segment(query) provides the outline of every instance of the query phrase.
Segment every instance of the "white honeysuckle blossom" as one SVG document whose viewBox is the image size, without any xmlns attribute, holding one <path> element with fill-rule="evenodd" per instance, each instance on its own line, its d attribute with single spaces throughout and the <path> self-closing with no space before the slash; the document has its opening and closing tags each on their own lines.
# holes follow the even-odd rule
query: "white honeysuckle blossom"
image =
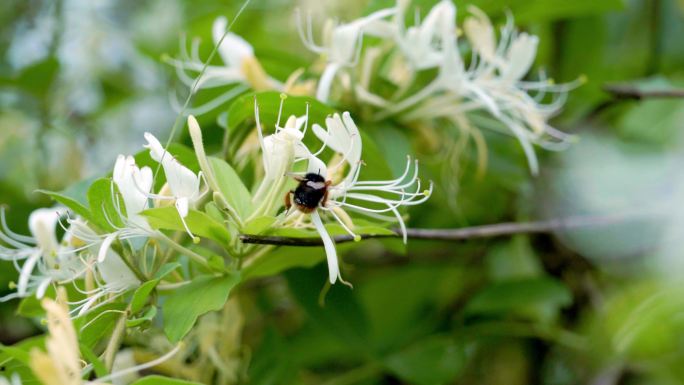
<svg viewBox="0 0 684 385">
<path fill-rule="evenodd" d="M 148 222 L 139 213 L 148 208 L 149 199 L 148 196 L 153 184 L 153 173 L 150 167 L 146 167 L 140 168 L 136 165 L 135 160 L 132 156 L 127 156 L 119 155 L 115 164 L 113 172 L 112 179 L 117 186 L 123 200 L 126 211 L 126 217 L 132 224 L 149 230 Z"/>
<path fill-rule="evenodd" d="M 290 116 L 284 125 L 280 126 L 283 104 L 286 97 L 282 95 L 274 134 L 264 136 L 261 124 L 258 104 L 255 98 L 255 117 L 259 142 L 262 154 L 262 164 L 264 172 L 264 176 L 252 198 L 255 204 L 261 204 L 261 208 L 256 210 L 253 216 L 262 215 L 278 207 L 276 202 L 288 179 L 288 175 L 294 163 L 304 159 L 308 159 L 311 155 L 307 147 L 303 144 L 302 140 L 308 128 L 308 105 L 307 114 L 303 117 Z"/>
<path fill-rule="evenodd" d="M 324 27 L 323 40 L 320 46 L 315 43 L 313 36 L 312 18 L 308 16 L 306 22 L 298 22 L 300 37 L 308 49 L 325 57 L 327 64 L 319 80 L 316 94 L 316 98 L 323 102 L 327 101 L 334 80 L 339 70 L 345 67 L 355 66 L 359 62 L 362 46 L 363 35 L 382 37 L 387 37 L 393 35 L 393 25 L 386 19 L 396 13 L 396 8 L 387 8 L 375 12 L 369 15 L 344 24 L 337 24 L 329 19 Z M 306 32 L 304 25 L 306 23 Z"/>
<path fill-rule="evenodd" d="M 98 258 L 88 261 L 89 270 L 93 272 L 94 288 L 90 290 L 82 290 L 74 284 L 75 289 L 87 296 L 82 300 L 69 303 L 76 306 L 70 312 L 79 317 L 96 308 L 104 305 L 113 301 L 128 290 L 138 287 L 141 282 L 124 262 L 119 254 L 110 248 L 108 242 L 109 238 L 104 239 L 87 226 L 87 223 L 79 218 L 69 219 L 68 234 L 89 246 L 85 251 Z M 145 234 L 151 234 L 150 230 Z"/>
<path fill-rule="evenodd" d="M 464 30 L 467 40 L 462 43 L 457 40 L 456 9 L 451 0 L 442 0 L 433 7 L 422 22 L 408 28 L 404 26 L 405 3 L 398 4 L 394 40 L 399 53 L 409 65 L 408 70 L 400 65 L 393 79 L 407 84 L 399 84 L 399 93 L 394 97 L 386 99 L 367 90 L 368 80 L 354 87 L 359 99 L 380 108 L 376 120 L 393 115 L 405 122 L 446 118 L 464 130 L 463 121 L 469 126 L 485 127 L 511 134 L 521 143 L 532 173 L 537 174 L 538 164 L 533 143 L 550 150 L 565 149 L 574 137 L 559 131 L 546 122 L 559 112 L 566 99 L 568 92 L 581 84 L 583 79 L 564 84 L 554 84 L 541 73 L 537 81 L 524 81 L 536 57 L 538 37 L 516 30 L 511 18 L 501 31 L 498 41 L 496 31 L 485 14 L 475 7 L 469 7 L 470 15 L 464 20 Z M 436 67 L 439 71 L 433 80 L 410 95 L 402 98 L 403 92 L 412 86 L 417 71 Z M 472 62 L 466 66 L 459 51 L 467 42 L 473 54 Z M 476 114 L 477 118 L 471 126 L 470 121 Z M 373 68 L 370 64 L 364 68 Z"/>
<path fill-rule="evenodd" d="M 55 232 L 64 209 L 36 209 L 29 217 L 29 227 L 32 237 L 17 234 L 8 229 L 6 224 L 4 210 L 0 211 L 0 219 L 4 230 L 0 236 L 4 242 L 15 248 L 2 247 L 0 258 L 12 260 L 19 271 L 19 277 L 15 292 L 0 299 L 5 300 L 24 297 L 35 294 L 38 299 L 42 298 L 51 284 L 61 284 L 74 283 L 75 289 L 80 291 L 88 297 L 72 304 L 77 305 L 71 312 L 80 316 L 98 306 L 110 302 L 127 290 L 138 286 L 140 282 L 122 260 L 120 256 L 108 247 L 102 248 L 103 238 L 88 227 L 87 223 L 79 218 L 67 219 L 69 226 L 64 228 L 65 234 L 62 242 L 58 244 Z M 79 288 L 75 281 L 83 278 L 88 271 L 93 271 L 96 287 L 89 291 L 84 291 Z M 98 261 L 96 257 L 104 249 L 107 257 Z M 20 259 L 26 259 L 20 268 L 19 263 Z"/>
<path fill-rule="evenodd" d="M 185 220 L 190 208 L 208 192 L 208 188 L 203 191 L 200 190 L 201 180 L 203 179 L 201 171 L 196 174 L 176 160 L 175 157 L 166 151 L 156 137 L 149 133 L 145 133 L 144 136 L 148 143 L 144 147 L 149 149 L 152 159 L 161 164 L 165 174 L 170 195 L 163 195 L 148 193 L 147 196 L 155 199 L 164 200 L 173 200 L 176 209 L 187 232 L 193 239 L 197 239 L 190 230 Z"/>
<path fill-rule="evenodd" d="M 405 1 L 397 5 L 399 11 L 395 19 L 398 25 L 396 29 L 396 43 L 409 62 L 415 70 L 421 70 L 438 67 L 443 62 L 443 53 L 442 46 L 446 44 L 452 44 L 451 35 L 455 35 L 456 30 L 455 23 L 456 8 L 451 1 L 441 1 L 432 8 L 422 23 L 408 27 L 404 27 L 404 15 L 409 2 Z"/>
<path fill-rule="evenodd" d="M 109 233 L 98 234 L 91 230 L 80 218 L 68 219 L 69 227 L 66 231 L 71 235 L 84 242 L 92 249 L 96 249 L 97 261 L 102 263 L 109 254 L 112 243 L 117 240 L 123 241 L 149 237 L 155 234 L 144 217 L 139 214 L 149 207 L 149 196 L 153 183 L 153 177 L 152 170 L 148 167 L 139 168 L 132 156 L 118 155 L 112 174 L 112 181 L 116 186 L 124 203 L 123 208 L 119 204 L 119 197 L 112 187 L 112 200 L 118 218 L 110 218 L 105 215 L 109 225 L 116 230 Z M 123 223 L 122 227 L 116 223 Z"/>
<path fill-rule="evenodd" d="M 223 65 L 211 65 L 204 62 L 199 55 L 200 39 L 194 39 L 192 43 L 191 52 L 187 51 L 186 43 L 183 41 L 181 45 L 181 59 L 165 59 L 176 68 L 179 79 L 194 92 L 204 89 L 231 86 L 231 88 L 202 105 L 187 109 L 183 112 L 190 114 L 200 115 L 210 111 L 228 102 L 240 94 L 250 89 L 260 91 L 272 89 L 281 90 L 283 86 L 280 82 L 266 74 L 255 56 L 253 47 L 245 40 L 236 34 L 226 31 L 228 20 L 224 17 L 219 17 L 213 22 L 212 32 L 213 44 L 217 47 L 217 51 L 223 62 Z M 181 109 L 180 105 L 176 102 L 177 108 Z"/>
<path fill-rule="evenodd" d="M 44 385 L 77 385 L 82 383 L 82 372 L 77 334 L 69 317 L 64 290 L 58 290 L 58 300 L 44 299 L 41 303 L 47 315 L 48 336 L 45 341 L 46 352 L 34 347 L 30 352 L 30 360 L 29 364 L 33 372 Z"/>
<path fill-rule="evenodd" d="M 35 294 L 37 298 L 42 298 L 50 284 L 71 282 L 84 274 L 87 269 L 86 265 L 77 254 L 85 248 L 72 245 L 70 234 L 67 232 L 62 243 L 57 240 L 56 228 L 64 209 L 60 208 L 46 208 L 34 210 L 29 217 L 29 228 L 31 236 L 22 235 L 12 232 L 6 224 L 4 207 L 0 211 L 0 220 L 2 227 L 0 238 L 7 246 L 0 245 L 0 259 L 12 262 L 19 273 L 15 292 L 0 298 L 0 302 L 15 298 L 22 298 Z"/>
<path fill-rule="evenodd" d="M 324 226 L 320 211 L 330 215 L 355 239 L 360 239 L 354 231 L 354 225 L 346 210 L 358 213 L 377 220 L 399 223 L 404 242 L 407 240 L 405 222 L 399 211 L 400 207 L 421 204 L 430 197 L 432 190 L 432 182 L 427 190 L 421 189 L 421 184 L 418 178 L 418 165 L 408 158 L 405 172 L 397 179 L 372 181 L 359 180 L 361 169 L 362 140 L 358 128 L 347 111 L 340 115 L 336 114 L 326 119 L 326 129 L 316 124 L 312 126 L 313 132 L 322 143 L 322 147 L 315 152 L 311 152 L 302 141 L 307 129 L 301 130 L 295 117 L 291 117 L 285 127 L 277 129 L 276 133 L 260 140 L 263 154 L 264 168 L 278 167 L 277 173 L 290 174 L 293 166 L 297 161 L 307 160 L 307 173 L 318 174 L 329 183 L 327 199 L 320 202 L 318 207 L 309 214 L 310 221 L 321 237 L 326 252 L 330 283 L 334 284 L 338 279 L 342 282 L 337 254 L 334 241 Z M 318 157 L 327 147 L 337 154 L 333 159 L 333 163 L 329 166 Z M 297 219 L 307 214 L 299 211 L 286 213 L 283 222 L 302 223 Z M 271 192 L 267 199 L 279 199 L 273 193 L 279 194 L 282 190 L 269 183 L 266 191 Z M 255 102 L 257 126 L 261 131 L 258 113 L 258 107 Z M 277 151 L 286 151 L 286 157 L 278 157 Z M 269 144 L 268 138 L 273 139 L 279 148 Z M 345 175 L 341 175 L 346 165 L 349 167 Z"/>
<path fill-rule="evenodd" d="M 341 117 L 338 113 L 326 119 L 326 129 L 314 124 L 312 130 L 324 144 L 341 156 L 331 167 L 326 168 L 324 163 L 316 158 L 309 161 L 308 172 L 318 173 L 327 180 L 332 180 L 335 173 L 346 162 L 349 168 L 343 181 L 330 185 L 328 199 L 318 209 L 330 214 L 355 240 L 360 238 L 353 230 L 353 224 L 345 210 L 349 210 L 376 219 L 399 223 L 403 241 L 407 241 L 406 227 L 398 207 L 415 205 L 425 202 L 432 193 L 432 182 L 427 190 L 422 190 L 418 174 L 417 160 L 411 173 L 412 160 L 408 159 L 404 173 L 394 180 L 360 181 L 362 145 L 361 135 L 349 112 L 344 112 Z M 328 262 L 330 283 L 335 283 L 336 279 L 341 279 L 334 242 L 323 225 L 318 212 L 313 212 L 312 222 L 321 236 L 325 246 Z"/>
<path fill-rule="evenodd" d="M 45 350 L 35 347 L 29 352 L 29 366 L 36 377 L 45 385 L 109 385 L 114 379 L 124 378 L 130 375 L 158 365 L 173 357 L 183 345 L 179 343 L 176 347 L 157 359 L 138 365 L 114 371 L 105 376 L 91 380 L 84 380 L 83 377 L 90 378 L 92 370 L 90 365 L 83 367 L 79 345 L 78 335 L 69 315 L 68 303 L 65 290 L 61 287 L 57 293 L 57 299 L 53 300 L 48 298 L 42 299 L 41 304 L 46 313 L 48 331 L 45 343 Z"/>
</svg>

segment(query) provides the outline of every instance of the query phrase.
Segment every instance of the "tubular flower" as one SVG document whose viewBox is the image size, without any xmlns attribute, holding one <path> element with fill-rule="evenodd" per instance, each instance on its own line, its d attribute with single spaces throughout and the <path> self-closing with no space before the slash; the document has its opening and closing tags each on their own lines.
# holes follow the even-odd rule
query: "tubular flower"
<svg viewBox="0 0 684 385">
<path fill-rule="evenodd" d="M 288 194 L 288 206 L 290 201 L 289 194 L 293 196 L 294 203 L 299 212 L 291 215 L 310 214 L 311 223 L 321 237 L 325 248 L 328 264 L 330 283 L 335 283 L 339 278 L 342 282 L 334 241 L 323 224 L 321 213 L 330 214 L 355 240 L 360 238 L 354 231 L 354 224 L 347 210 L 361 214 L 371 218 L 398 223 L 405 243 L 406 235 L 404 219 L 399 211 L 400 207 L 420 204 L 429 198 L 432 191 L 432 182 L 427 190 L 421 190 L 421 184 L 418 178 L 418 167 L 416 162 L 411 173 L 413 163 L 409 158 L 404 174 L 394 180 L 360 181 L 361 168 L 362 140 L 358 128 L 347 111 L 341 115 L 337 114 L 326 119 L 326 129 L 314 124 L 312 128 L 314 133 L 323 144 L 322 148 L 314 154 L 307 152 L 305 159 L 309 160 L 305 177 L 295 177 L 299 182 L 299 186 Z M 329 167 L 317 156 L 326 147 L 337 153 Z M 341 175 L 345 165 L 349 165 L 346 174 Z"/>
<path fill-rule="evenodd" d="M 325 57 L 327 62 L 326 66 L 320 78 L 316 94 L 316 98 L 321 101 L 326 102 L 329 96 L 333 81 L 339 70 L 345 67 L 354 66 L 358 61 L 361 52 L 363 35 L 387 37 L 392 34 L 392 24 L 385 19 L 397 12 L 394 8 L 387 8 L 345 24 L 334 24 L 330 19 L 326 25 L 323 36 L 323 44 L 320 46 L 316 44 L 313 37 L 311 17 L 307 17 L 307 21 L 298 23 L 300 36 L 305 45 L 308 49 Z M 304 24 L 306 24 L 306 32 Z"/>
<path fill-rule="evenodd" d="M 282 84 L 268 75 L 254 55 L 253 47 L 241 37 L 231 32 L 226 32 L 228 22 L 225 17 L 219 17 L 214 21 L 212 31 L 213 42 L 224 65 L 207 65 L 199 56 L 199 40 L 195 39 L 192 44 L 191 52 L 188 53 L 184 41 L 181 45 L 181 59 L 166 59 L 169 63 L 175 67 L 179 78 L 194 92 L 203 89 L 231 86 L 230 89 L 202 105 L 189 109 L 188 113 L 198 115 L 208 112 L 231 100 L 248 89 L 259 91 L 282 88 Z"/>
<path fill-rule="evenodd" d="M 48 332 L 45 345 L 45 351 L 35 348 L 30 351 L 29 360 L 29 366 L 38 379 L 45 385 L 108 385 L 111 380 L 123 377 L 158 365 L 172 357 L 179 351 L 181 344 L 157 359 L 146 363 L 115 371 L 105 376 L 89 381 L 83 380 L 84 376 L 88 374 L 89 367 L 82 368 L 79 344 L 76 331 L 70 318 L 65 290 L 61 287 L 57 295 L 57 300 L 46 298 L 40 303 L 46 312 Z"/>
<path fill-rule="evenodd" d="M 456 30 L 455 19 L 456 8 L 451 1 L 441 1 L 432 8 L 422 23 L 406 28 L 404 24 L 404 13 L 407 3 L 401 4 L 398 8 L 400 12 L 396 17 L 397 23 L 397 29 L 396 41 L 399 48 L 406 57 L 415 70 L 421 70 L 438 67 L 444 58 L 442 46 L 452 43 L 451 39 Z"/>
<path fill-rule="evenodd" d="M 122 260 L 118 254 L 104 245 L 103 236 L 97 234 L 80 218 L 68 219 L 69 227 L 64 229 L 65 233 L 62 243 L 57 243 L 55 232 L 62 210 L 50 209 L 38 209 L 29 216 L 29 228 L 34 237 L 24 236 L 11 232 L 5 224 L 4 211 L 0 212 L 0 217 L 5 232 L 2 236 L 4 241 L 13 241 L 12 245 L 17 249 L 3 249 L 3 259 L 12 259 L 20 273 L 16 292 L 5 296 L 1 300 L 28 296 L 35 293 L 37 298 L 42 298 L 50 284 L 65 284 L 83 278 L 86 272 L 95 270 L 95 289 L 83 292 L 75 283 L 73 287 L 87 296 L 82 301 L 71 303 L 76 306 L 73 312 L 80 316 L 93 309 L 95 304 L 99 306 L 112 301 L 125 291 L 138 286 L 140 282 Z M 23 266 L 19 267 L 18 262 L 21 258 L 26 259 Z M 95 256 L 106 252 L 106 258 L 95 258 Z"/>
<path fill-rule="evenodd" d="M 52 208 L 50 209 L 38 209 L 32 212 L 29 218 L 29 228 L 31 236 L 20 235 L 11 231 L 6 224 L 4 209 L 0 209 L 0 219 L 3 231 L 0 231 L 0 239 L 10 247 L 0 246 L 0 259 L 11 261 L 19 272 L 19 277 L 15 292 L 0 298 L 0 301 L 5 301 L 13 298 L 30 296 L 35 293 L 36 297 L 42 298 L 51 283 L 59 283 L 70 282 L 80 277 L 87 269 L 85 264 L 78 256 L 78 252 L 84 248 L 72 246 L 67 232 L 61 245 L 57 239 L 55 230 L 63 209 Z M 18 264 L 23 260 L 23 266 Z"/>
<path fill-rule="evenodd" d="M 152 170 L 148 167 L 139 168 L 136 164 L 133 156 L 127 156 L 119 155 L 115 164 L 112 177 L 113 181 L 117 186 L 124 202 L 127 217 L 130 223 L 145 229 L 149 229 L 148 222 L 138 214 L 148 208 L 148 195 L 152 187 L 153 181 L 153 175 Z M 118 202 L 118 200 L 113 201 Z"/>
<path fill-rule="evenodd" d="M 148 167 L 139 168 L 132 156 L 119 155 L 114 166 L 112 178 L 118 190 L 125 207 L 120 207 L 120 199 L 112 187 L 111 195 L 118 218 L 110 218 L 105 215 L 108 224 L 116 230 L 109 233 L 97 234 L 84 223 L 80 218 L 68 219 L 69 227 L 66 234 L 74 237 L 80 241 L 86 243 L 91 250 L 95 250 L 98 262 L 102 263 L 109 254 L 109 249 L 115 240 L 128 240 L 153 236 L 154 232 L 150 227 L 146 220 L 140 213 L 149 207 L 148 201 L 153 182 L 152 170 Z"/>
<path fill-rule="evenodd" d="M 58 302 L 47 298 L 41 303 L 47 314 L 47 323 L 49 335 L 45 341 L 46 353 L 34 347 L 30 354 L 30 367 L 43 384 L 50 385 L 78 385 L 82 383 L 81 375 L 80 352 L 76 332 L 69 317 L 64 290 L 59 290 Z"/>
<path fill-rule="evenodd" d="M 255 215 L 267 213 L 277 208 L 276 199 L 283 190 L 287 181 L 287 175 L 292 169 L 293 164 L 298 161 L 310 157 L 310 152 L 302 141 L 308 126 L 308 115 L 301 118 L 290 116 L 284 126 L 280 126 L 283 105 L 285 98 L 283 94 L 280 105 L 279 112 L 274 133 L 264 136 L 259 115 L 259 108 L 255 99 L 255 117 L 259 143 L 262 153 L 262 164 L 264 172 L 264 176 L 253 197 L 253 203 L 263 202 L 260 208 L 256 210 Z"/>
<path fill-rule="evenodd" d="M 431 9 L 423 20 L 407 26 L 405 22 L 409 2 L 399 0 L 396 6 L 326 31 L 329 37 L 338 28 L 347 28 L 353 32 L 342 33 L 347 39 L 324 38 L 325 43 L 321 48 L 313 43 L 310 19 L 306 29 L 300 26 L 300 35 L 309 49 L 328 55 L 328 65 L 319 80 L 318 98 L 324 101 L 328 98 L 333 78 L 341 67 L 350 67 L 358 61 L 362 63 L 354 77 L 345 78 L 345 84 L 358 100 L 379 109 L 374 118 L 378 120 L 392 116 L 403 122 L 429 122 L 435 119 L 444 119 L 468 134 L 475 128 L 488 128 L 512 135 L 519 141 L 526 155 L 531 172 L 536 174 L 539 168 L 533 144 L 549 149 L 564 149 L 574 137 L 559 131 L 546 122 L 562 108 L 568 92 L 583 83 L 582 78 L 566 84 L 554 84 L 541 72 L 538 80 L 525 80 L 536 57 L 538 37 L 516 30 L 511 18 L 498 35 L 485 13 L 471 6 L 463 25 L 465 39 L 457 39 L 459 32 L 456 23 L 456 8 L 452 0 L 442 0 Z M 385 84 L 388 80 L 396 87 L 388 90 L 385 86 L 380 95 L 370 88 L 374 84 Z M 379 44 L 363 44 L 363 35 L 380 36 Z M 425 79 L 424 70 L 435 69 L 433 79 L 424 84 L 416 84 Z M 472 59 L 467 66 L 460 52 L 472 52 Z M 376 76 L 382 77 L 384 82 L 373 82 Z M 393 21 L 384 20 L 394 14 Z"/>
<path fill-rule="evenodd" d="M 200 191 L 200 182 L 202 178 L 202 172 L 196 174 L 176 160 L 171 154 L 166 151 L 156 137 L 149 133 L 145 133 L 145 138 L 148 143 L 145 147 L 149 149 L 152 159 L 161 164 L 163 168 L 171 195 L 147 194 L 148 197 L 161 200 L 173 200 L 176 208 L 187 233 L 194 239 L 196 239 L 188 227 L 185 219 L 189 212 L 190 207 L 192 206 L 205 195 L 208 190 Z"/>
<path fill-rule="evenodd" d="M 103 241 L 100 236 L 90 229 L 84 221 L 79 218 L 69 219 L 69 226 L 67 234 L 88 245 L 87 251 L 93 256 L 97 255 L 97 259 L 89 262 L 89 270 L 93 272 L 95 288 L 87 291 L 74 287 L 87 297 L 82 300 L 69 304 L 76 306 L 70 311 L 78 317 L 98 307 L 115 300 L 127 290 L 138 287 L 141 282 L 124 262 L 119 254 L 109 247 L 107 238 Z"/>
</svg>

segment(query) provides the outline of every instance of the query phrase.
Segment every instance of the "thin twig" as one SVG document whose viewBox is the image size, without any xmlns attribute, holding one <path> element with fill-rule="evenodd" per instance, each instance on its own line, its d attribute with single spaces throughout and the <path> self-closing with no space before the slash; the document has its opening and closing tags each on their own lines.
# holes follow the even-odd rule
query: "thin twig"
<svg viewBox="0 0 684 385">
<path fill-rule="evenodd" d="M 631 99 L 638 100 L 664 98 L 684 98 L 684 89 L 678 88 L 671 88 L 656 90 L 642 90 L 635 86 L 614 84 L 615 85 L 606 85 L 603 87 L 604 91 L 610 93 L 615 97 L 619 99 Z"/>
<path fill-rule="evenodd" d="M 412 239 L 457 241 L 480 238 L 487 238 L 526 233 L 545 233 L 562 230 L 585 227 L 603 226 L 616 223 L 624 222 L 626 215 L 614 215 L 612 216 L 585 216 L 543 221 L 502 223 L 454 229 L 420 229 L 410 228 L 406 230 L 408 238 Z M 263 244 L 283 246 L 323 246 L 322 239 L 315 237 L 310 238 L 241 234 L 240 239 L 243 243 L 254 244 Z M 360 234 L 361 239 L 394 238 L 400 238 L 401 234 L 398 229 L 393 229 L 394 234 Z M 354 241 L 354 237 L 350 235 L 341 235 L 333 237 L 336 243 L 342 243 Z"/>
</svg>

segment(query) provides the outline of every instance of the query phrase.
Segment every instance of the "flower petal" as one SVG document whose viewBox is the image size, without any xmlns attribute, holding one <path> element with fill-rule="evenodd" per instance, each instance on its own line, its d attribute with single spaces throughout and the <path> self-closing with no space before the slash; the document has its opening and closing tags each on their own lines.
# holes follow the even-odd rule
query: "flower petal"
<svg viewBox="0 0 684 385">
<path fill-rule="evenodd" d="M 311 215 L 311 219 L 322 240 L 323 241 L 327 259 L 329 274 L 329 283 L 334 284 L 340 275 L 338 260 L 334 242 L 324 226 L 317 211 L 314 211 Z"/>
<path fill-rule="evenodd" d="M 178 198 L 183 197 L 193 200 L 199 196 L 200 181 L 198 176 L 189 169 L 181 164 L 169 153 L 164 149 L 156 137 L 149 133 L 145 133 L 145 139 L 149 142 L 145 147 L 149 149 L 151 157 L 156 161 L 162 164 L 169 187 L 174 197 Z"/>
<path fill-rule="evenodd" d="M 254 55 L 253 47 L 245 40 L 241 37 L 231 32 L 226 33 L 226 29 L 229 21 L 224 17 L 219 17 L 213 22 L 212 33 L 213 41 L 215 45 L 221 42 L 221 44 L 218 48 L 218 53 L 226 64 L 230 67 L 240 68 L 244 59 L 247 57 L 253 57 Z"/>
<path fill-rule="evenodd" d="M 46 254 L 56 253 L 59 244 L 56 237 L 55 230 L 60 214 L 60 210 L 53 208 L 41 208 L 33 211 L 29 217 L 29 229 L 36 240 L 38 247 Z"/>
</svg>

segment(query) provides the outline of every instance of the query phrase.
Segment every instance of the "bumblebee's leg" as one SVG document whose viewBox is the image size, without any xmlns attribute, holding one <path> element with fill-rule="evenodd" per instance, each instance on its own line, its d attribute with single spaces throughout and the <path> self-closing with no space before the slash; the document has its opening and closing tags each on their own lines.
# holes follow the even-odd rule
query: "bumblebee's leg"
<svg viewBox="0 0 684 385">
<path fill-rule="evenodd" d="M 289 211 L 292 206 L 291 199 L 290 195 L 294 193 L 291 189 L 290 191 L 289 190 L 285 195 L 284 200 L 286 209 L 286 213 L 289 212 Z"/>
<path fill-rule="evenodd" d="M 295 174 L 291 172 L 286 172 L 285 175 L 286 176 L 292 177 L 295 181 L 300 182 L 301 182 L 305 179 L 302 176 Z"/>
<path fill-rule="evenodd" d="M 321 204 L 320 202 L 321 207 L 325 207 L 328 199 L 329 191 L 328 187 L 333 183 L 331 182 L 333 181 L 329 180 L 325 182 L 325 192 L 323 197 L 321 200 Z"/>
<path fill-rule="evenodd" d="M 322 208 L 323 207 L 326 207 L 326 205 L 328 198 L 329 191 L 326 187 L 326 189 L 320 204 Z M 326 185 L 328 184 L 327 182 Z"/>
</svg>

